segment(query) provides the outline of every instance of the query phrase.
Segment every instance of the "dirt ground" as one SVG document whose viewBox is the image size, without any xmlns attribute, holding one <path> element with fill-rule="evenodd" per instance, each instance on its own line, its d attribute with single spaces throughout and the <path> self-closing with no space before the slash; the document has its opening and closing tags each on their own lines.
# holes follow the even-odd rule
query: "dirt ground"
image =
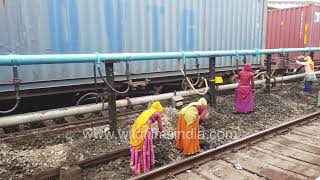
<svg viewBox="0 0 320 180">
<path fill-rule="evenodd" d="M 303 82 L 299 82 L 281 86 L 279 85 L 273 89 L 271 94 L 267 94 L 260 90 L 256 90 L 255 95 L 256 103 L 255 112 L 248 114 L 234 114 L 234 93 L 219 94 L 217 100 L 217 105 L 216 109 L 210 108 L 210 112 L 208 117 L 201 125 L 202 138 L 200 142 L 202 150 L 207 150 L 265 129 L 275 126 L 292 119 L 308 114 L 317 110 L 316 106 L 317 102 L 317 93 L 311 96 L 303 92 Z M 40 171 L 53 167 L 73 164 L 80 160 L 117 149 L 129 146 L 128 136 L 120 141 L 109 140 L 100 137 L 96 134 L 91 137 L 85 138 L 84 133 L 97 132 L 109 132 L 109 126 L 88 129 L 84 131 L 68 132 L 52 138 L 34 139 L 21 143 L 14 143 L 10 144 L 4 143 L 0 143 L 0 179 L 22 179 Z M 90 168 L 84 169 L 82 174 L 85 179 L 125 179 L 131 176 L 130 167 L 130 157 L 123 157 L 113 161 Z M 170 138 L 154 139 L 156 166 L 157 167 L 176 161 L 184 157 L 180 152 L 175 149 L 175 141 L 174 137 Z M 174 133 L 178 116 L 178 111 L 171 108 L 165 108 L 163 123 L 164 123 L 164 134 L 167 135 L 169 131 Z M 119 122 L 119 129 L 128 133 L 134 120 L 139 114 L 133 114 L 125 121 Z M 159 131 L 155 122 L 152 127 L 154 132 Z M 315 92 L 317 92 L 320 88 L 315 85 Z"/>
</svg>

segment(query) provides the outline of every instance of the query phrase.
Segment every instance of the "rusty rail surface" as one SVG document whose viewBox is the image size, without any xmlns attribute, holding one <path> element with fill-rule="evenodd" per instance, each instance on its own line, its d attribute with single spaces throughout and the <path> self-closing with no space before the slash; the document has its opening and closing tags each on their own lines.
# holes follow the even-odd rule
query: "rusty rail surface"
<svg viewBox="0 0 320 180">
<path fill-rule="evenodd" d="M 29 130 L 16 133 L 8 134 L 5 136 L 1 137 L 0 142 L 10 143 L 11 142 L 23 141 L 23 140 L 27 139 L 43 137 L 48 137 L 70 130 L 79 130 L 92 127 L 101 126 L 107 124 L 109 122 L 107 118 L 100 118 L 98 119 L 90 120 L 75 122 L 56 125 L 51 126 L 42 128 Z"/>
<path fill-rule="evenodd" d="M 130 148 L 122 148 L 124 149 L 120 149 L 113 152 L 111 152 L 94 157 L 86 160 L 80 161 L 78 164 L 79 167 L 83 168 L 87 168 L 91 166 L 92 166 L 105 162 L 120 158 L 121 157 L 127 156 L 130 155 Z"/>
</svg>

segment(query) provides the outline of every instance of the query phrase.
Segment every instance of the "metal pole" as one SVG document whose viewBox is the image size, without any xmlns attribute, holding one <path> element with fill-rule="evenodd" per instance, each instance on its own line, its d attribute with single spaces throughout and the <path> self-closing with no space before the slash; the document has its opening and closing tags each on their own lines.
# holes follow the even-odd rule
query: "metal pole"
<svg viewBox="0 0 320 180">
<path fill-rule="evenodd" d="M 239 73 L 239 59 L 240 58 L 236 57 L 236 64 L 237 68 L 236 71 L 238 75 Z"/>
<path fill-rule="evenodd" d="M 209 95 L 210 93 L 210 103 L 212 107 L 216 107 L 216 87 L 215 78 L 216 74 L 215 76 L 215 71 L 216 57 L 214 56 L 210 56 L 209 59 L 210 78 L 209 84 L 210 88 Z"/>
<path fill-rule="evenodd" d="M 108 105 L 110 124 L 110 129 L 112 133 L 118 137 L 119 137 L 119 135 L 117 129 L 116 110 L 116 94 L 112 89 L 108 88 L 107 87 L 108 99 Z M 106 75 L 106 79 L 109 84 L 113 87 L 114 85 L 114 73 L 113 62 L 105 62 Z"/>
<path fill-rule="evenodd" d="M 271 81 L 270 83 L 271 75 L 271 54 L 268 54 L 267 57 L 267 66 L 266 64 L 267 69 L 267 73 L 266 82 L 265 81 L 266 85 L 266 92 L 269 93 L 271 92 Z"/>
<path fill-rule="evenodd" d="M 287 75 L 289 66 L 289 54 L 285 54 L 284 56 L 285 60 L 285 66 L 284 70 L 283 75 Z"/>
<path fill-rule="evenodd" d="M 94 68 L 93 66 L 94 70 L 94 83 L 95 91 L 98 92 L 97 78 L 96 67 L 96 63 L 93 63 Z"/>
<path fill-rule="evenodd" d="M 311 59 L 314 60 L 314 52 L 312 50 L 309 55 L 310 55 Z"/>
<path fill-rule="evenodd" d="M 247 63 L 246 56 L 244 56 L 243 60 L 243 64 L 246 64 Z"/>
</svg>

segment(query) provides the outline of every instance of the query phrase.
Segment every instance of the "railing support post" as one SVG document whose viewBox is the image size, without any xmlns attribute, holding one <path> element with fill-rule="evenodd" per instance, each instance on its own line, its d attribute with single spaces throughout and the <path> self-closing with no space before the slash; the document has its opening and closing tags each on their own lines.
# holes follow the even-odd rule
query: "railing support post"
<svg viewBox="0 0 320 180">
<path fill-rule="evenodd" d="M 311 51 L 310 54 L 311 59 L 314 60 L 314 51 Z"/>
<path fill-rule="evenodd" d="M 266 83 L 266 91 L 267 93 L 271 93 L 271 54 L 268 54 L 267 57 L 267 62 L 266 66 L 267 70 L 267 75 L 265 83 Z"/>
<path fill-rule="evenodd" d="M 215 80 L 216 72 L 215 74 L 216 62 L 216 57 L 214 56 L 210 56 L 209 59 L 210 78 L 209 84 L 210 88 L 209 94 L 210 96 L 210 102 L 209 102 L 212 107 L 216 107 L 216 85 Z"/>
<path fill-rule="evenodd" d="M 118 131 L 117 129 L 116 110 L 116 94 L 112 89 L 108 87 L 107 89 L 108 97 L 108 106 L 110 125 L 110 129 L 112 133 L 118 137 L 119 137 Z M 111 62 L 105 61 L 106 77 L 107 82 L 109 83 L 111 87 L 114 87 L 114 73 L 113 62 Z"/>
<path fill-rule="evenodd" d="M 285 54 L 284 56 L 285 60 L 285 66 L 284 70 L 283 75 L 287 75 L 287 74 L 289 67 L 289 54 Z"/>
</svg>

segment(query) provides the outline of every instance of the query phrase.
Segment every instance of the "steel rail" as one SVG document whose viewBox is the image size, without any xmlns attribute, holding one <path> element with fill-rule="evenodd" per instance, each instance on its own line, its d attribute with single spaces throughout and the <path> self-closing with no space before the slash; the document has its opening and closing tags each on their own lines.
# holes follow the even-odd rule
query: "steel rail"
<svg viewBox="0 0 320 180">
<path fill-rule="evenodd" d="M 94 157 L 89 159 L 84 160 L 79 162 L 78 165 L 81 168 L 87 168 L 101 163 L 109 161 L 120 158 L 120 157 L 129 156 L 130 154 L 130 148 L 123 148 L 112 152 L 110 152 L 100 155 Z"/>
<path fill-rule="evenodd" d="M 76 163 L 76 165 L 83 169 L 84 168 L 88 168 L 95 165 L 116 159 L 122 157 L 131 155 L 130 154 L 130 148 L 123 148 L 112 152 L 108 152 L 104 154 L 99 155 L 94 157 L 83 160 Z M 54 177 L 59 177 L 60 173 L 60 168 L 62 167 L 58 167 L 43 171 L 42 171 L 28 179 L 32 180 L 31 179 L 45 180 L 50 179 Z"/>
</svg>

